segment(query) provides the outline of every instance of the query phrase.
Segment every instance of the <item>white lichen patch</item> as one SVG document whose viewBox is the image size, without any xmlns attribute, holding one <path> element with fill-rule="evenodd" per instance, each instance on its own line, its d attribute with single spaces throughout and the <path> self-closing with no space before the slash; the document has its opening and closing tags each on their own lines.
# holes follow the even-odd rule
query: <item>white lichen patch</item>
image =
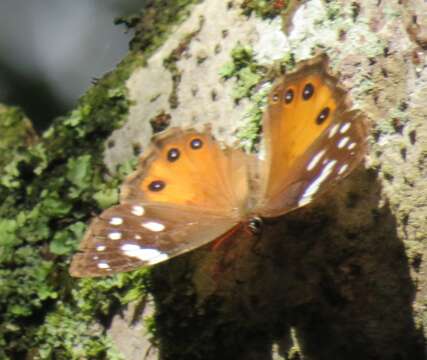
<svg viewBox="0 0 427 360">
<path fill-rule="evenodd" d="M 288 38 L 283 31 L 282 18 L 277 17 L 271 21 L 266 21 L 258 20 L 256 23 L 256 29 L 259 36 L 259 41 L 254 44 L 255 59 L 261 64 L 270 64 L 274 61 L 282 58 L 290 51 L 290 47 Z"/>
</svg>

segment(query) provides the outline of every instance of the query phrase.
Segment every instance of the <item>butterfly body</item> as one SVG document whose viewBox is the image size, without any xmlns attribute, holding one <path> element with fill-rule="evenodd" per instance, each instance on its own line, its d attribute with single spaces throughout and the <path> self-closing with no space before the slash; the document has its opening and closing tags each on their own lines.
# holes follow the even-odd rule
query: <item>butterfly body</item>
<svg viewBox="0 0 427 360">
<path fill-rule="evenodd" d="M 366 121 L 358 112 L 350 110 L 345 100 L 345 94 L 337 85 L 337 80 L 326 72 L 326 61 L 324 57 L 302 64 L 296 72 L 281 79 L 271 90 L 263 120 L 265 160 L 235 148 L 220 146 L 207 128 L 202 132 L 172 128 L 153 138 L 152 144 L 141 158 L 137 171 L 126 180 L 122 188 L 120 205 L 108 209 L 92 222 L 81 245 L 82 252 L 74 256 L 70 271 L 73 276 L 99 276 L 121 271 L 126 271 L 160 262 L 213 241 L 215 247 L 229 239 L 242 228 L 255 236 L 261 232 L 263 219 L 276 217 L 308 204 L 315 198 L 351 172 L 359 164 L 365 153 L 368 128 Z"/>
</svg>

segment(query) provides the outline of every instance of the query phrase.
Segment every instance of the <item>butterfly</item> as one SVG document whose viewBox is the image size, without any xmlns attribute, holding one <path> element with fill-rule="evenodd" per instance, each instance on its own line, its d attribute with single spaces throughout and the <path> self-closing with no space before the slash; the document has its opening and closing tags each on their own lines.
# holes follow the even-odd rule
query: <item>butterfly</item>
<svg viewBox="0 0 427 360">
<path fill-rule="evenodd" d="M 350 173 L 362 161 L 367 149 L 368 123 L 363 114 L 350 108 L 344 91 L 339 87 L 337 79 L 329 74 L 326 55 L 299 64 L 295 72 L 285 75 L 272 87 L 262 121 L 264 148 L 264 159 L 232 147 L 222 147 L 213 137 L 209 129 L 199 132 L 193 129 L 172 128 L 153 137 L 152 144 L 141 157 L 136 171 L 122 185 L 120 204 L 107 209 L 91 223 L 80 246 L 80 252 L 74 255 L 70 268 L 71 275 L 78 277 L 100 276 L 127 271 L 158 263 L 219 239 L 232 239 L 234 233 L 243 228 L 256 234 L 263 219 L 277 217 L 308 204 Z"/>
</svg>

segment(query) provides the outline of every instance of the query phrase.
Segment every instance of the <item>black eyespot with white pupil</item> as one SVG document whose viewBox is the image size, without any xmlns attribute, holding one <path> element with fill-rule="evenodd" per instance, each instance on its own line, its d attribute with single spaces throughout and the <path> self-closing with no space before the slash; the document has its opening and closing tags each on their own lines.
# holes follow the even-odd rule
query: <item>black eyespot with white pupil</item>
<svg viewBox="0 0 427 360">
<path fill-rule="evenodd" d="M 158 180 L 154 180 L 156 181 L 152 181 L 148 186 L 149 190 L 153 192 L 157 192 L 163 190 L 165 186 L 166 185 L 164 181 Z"/>
<path fill-rule="evenodd" d="M 304 87 L 302 95 L 303 99 L 306 100 L 310 99 L 313 96 L 314 92 L 314 87 L 311 83 L 307 83 Z"/>
<path fill-rule="evenodd" d="M 285 103 L 287 104 L 291 103 L 294 97 L 294 91 L 292 89 L 288 89 L 285 94 L 284 99 Z"/>
<path fill-rule="evenodd" d="M 202 140 L 198 138 L 194 138 L 196 139 L 193 139 L 190 143 L 191 148 L 195 150 L 198 149 L 202 148 L 203 144 Z"/>
<path fill-rule="evenodd" d="M 168 151 L 167 156 L 167 158 L 169 162 L 173 162 L 179 159 L 180 155 L 180 151 L 176 148 L 172 148 Z"/>
<path fill-rule="evenodd" d="M 316 122 L 319 126 L 320 125 L 329 117 L 330 110 L 329 107 L 325 107 L 319 114 L 316 120 Z"/>
</svg>

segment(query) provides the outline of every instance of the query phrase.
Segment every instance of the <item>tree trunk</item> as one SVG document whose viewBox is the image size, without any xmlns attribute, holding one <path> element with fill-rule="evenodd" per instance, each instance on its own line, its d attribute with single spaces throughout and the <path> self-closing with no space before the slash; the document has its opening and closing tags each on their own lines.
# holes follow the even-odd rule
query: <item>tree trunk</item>
<svg viewBox="0 0 427 360">
<path fill-rule="evenodd" d="M 293 1 L 198 1 L 149 2 L 139 15 L 123 20 L 137 29 L 129 56 L 113 71 L 87 92 L 76 109 L 65 118 L 58 119 L 36 144 L 16 151 L 1 177 L 0 228 L 3 234 L 0 261 L 1 358 L 16 358 L 201 359 L 425 359 L 424 331 L 426 315 L 427 173 L 426 169 L 427 149 L 427 7 L 423 1 Z M 208 246 L 156 266 L 150 271 L 142 270 L 105 279 L 72 280 L 66 270 L 92 214 L 116 202 L 120 181 L 129 172 L 138 152 L 146 148 L 153 133 L 171 126 L 200 128 L 209 123 L 217 140 L 251 149 L 258 138 L 265 92 L 262 85 L 296 62 L 324 52 L 329 56 L 331 72 L 337 75 L 355 107 L 364 112 L 372 122 L 369 153 L 364 165 L 314 204 L 266 224 L 259 239 L 236 239 L 239 257 L 225 260 L 221 272 L 211 272 L 224 252 L 212 252 Z"/>
</svg>

